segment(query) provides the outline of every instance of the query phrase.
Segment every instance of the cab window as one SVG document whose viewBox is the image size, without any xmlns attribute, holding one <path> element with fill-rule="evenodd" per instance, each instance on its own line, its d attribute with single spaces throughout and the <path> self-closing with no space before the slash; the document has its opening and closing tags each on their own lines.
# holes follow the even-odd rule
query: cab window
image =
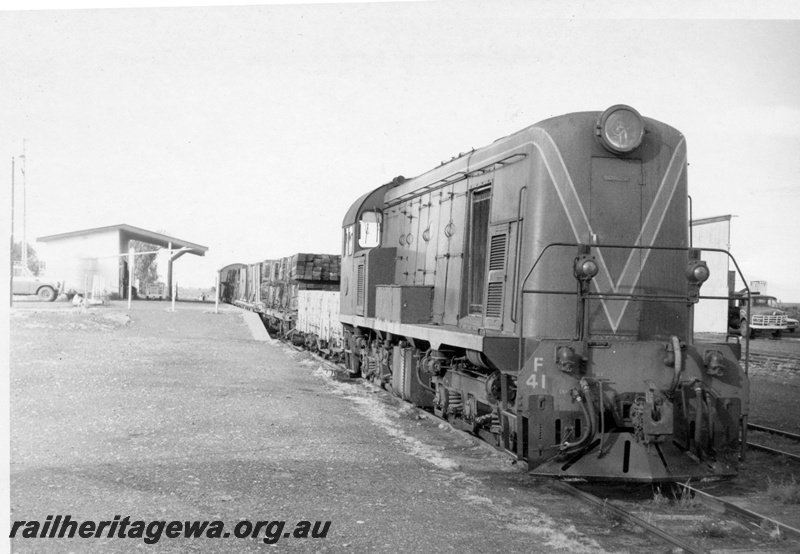
<svg viewBox="0 0 800 554">
<path fill-rule="evenodd" d="M 361 214 L 358 227 L 358 244 L 360 248 L 370 248 L 378 246 L 380 241 L 382 214 L 377 211 L 366 211 Z"/>
<path fill-rule="evenodd" d="M 352 256 L 354 251 L 354 225 L 349 225 L 343 229 L 343 245 L 342 252 L 343 256 Z"/>
<path fill-rule="evenodd" d="M 754 306 L 765 306 L 775 308 L 779 307 L 778 306 L 776 299 L 767 297 L 763 297 L 759 298 L 754 298 Z"/>
</svg>

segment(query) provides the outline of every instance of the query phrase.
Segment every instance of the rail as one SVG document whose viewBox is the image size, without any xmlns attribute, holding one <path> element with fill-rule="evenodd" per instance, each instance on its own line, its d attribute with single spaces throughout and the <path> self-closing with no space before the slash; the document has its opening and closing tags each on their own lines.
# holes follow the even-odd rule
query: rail
<svg viewBox="0 0 800 554">
<path fill-rule="evenodd" d="M 558 481 L 551 483 L 555 488 L 582 501 L 612 512 L 626 522 L 636 525 L 657 536 L 675 546 L 693 554 L 705 554 L 706 551 L 677 537 L 633 514 L 609 503 L 608 501 L 586 492 L 564 482 Z"/>
<path fill-rule="evenodd" d="M 687 484 L 680 484 L 681 487 L 703 503 L 713 509 L 736 517 L 744 520 L 756 526 L 762 526 L 765 522 L 777 529 L 782 536 L 789 537 L 796 541 L 800 539 L 800 530 L 753 511 L 741 507 L 733 503 L 714 496 L 690 486 Z"/>
<path fill-rule="evenodd" d="M 748 423 L 746 428 L 751 431 L 755 431 L 769 434 L 787 439 L 795 443 L 800 443 L 800 435 L 793 433 L 756 424 Z M 757 443 L 752 442 L 748 440 L 746 445 L 750 448 L 772 454 L 786 457 L 796 461 L 800 462 L 800 455 Z"/>
</svg>

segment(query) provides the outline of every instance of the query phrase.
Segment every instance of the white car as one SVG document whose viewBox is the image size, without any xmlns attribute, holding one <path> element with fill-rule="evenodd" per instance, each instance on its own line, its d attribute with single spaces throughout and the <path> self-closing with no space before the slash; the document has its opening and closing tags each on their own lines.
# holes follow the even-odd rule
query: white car
<svg viewBox="0 0 800 554">
<path fill-rule="evenodd" d="M 61 291 L 61 283 L 59 282 L 36 276 L 27 268 L 23 266 L 14 266 L 14 272 L 12 282 L 12 295 L 37 295 L 42 301 L 55 301 Z"/>
<path fill-rule="evenodd" d="M 789 332 L 794 332 L 798 327 L 800 323 L 797 319 L 791 318 L 787 318 L 787 327 L 786 331 Z"/>
</svg>

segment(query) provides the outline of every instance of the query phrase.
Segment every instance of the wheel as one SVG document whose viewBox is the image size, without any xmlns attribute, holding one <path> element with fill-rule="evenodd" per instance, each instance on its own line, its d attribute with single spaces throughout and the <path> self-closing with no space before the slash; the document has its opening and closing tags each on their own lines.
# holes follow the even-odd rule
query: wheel
<svg viewBox="0 0 800 554">
<path fill-rule="evenodd" d="M 360 354 L 356 354 L 356 339 L 351 329 L 346 328 L 344 331 L 343 341 L 345 365 L 346 365 L 350 378 L 358 378 L 361 374 L 361 359 Z"/>
<path fill-rule="evenodd" d="M 57 296 L 55 290 L 48 286 L 46 286 L 39 289 L 37 294 L 41 301 L 51 302 L 55 300 Z"/>
<path fill-rule="evenodd" d="M 740 334 L 743 338 L 749 336 L 750 340 L 755 338 L 755 331 L 750 328 L 748 323 L 746 319 L 742 319 L 740 325 Z"/>
<path fill-rule="evenodd" d="M 360 356 L 356 355 L 352 353 L 346 353 L 346 363 L 349 374 L 351 378 L 355 378 L 359 377 L 361 373 L 360 369 L 361 367 L 361 363 Z"/>
</svg>

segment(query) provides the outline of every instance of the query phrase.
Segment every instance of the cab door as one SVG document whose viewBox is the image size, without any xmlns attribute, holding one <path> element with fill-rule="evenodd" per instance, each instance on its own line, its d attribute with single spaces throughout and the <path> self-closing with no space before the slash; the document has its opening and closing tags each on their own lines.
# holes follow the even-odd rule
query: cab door
<svg viewBox="0 0 800 554">
<path fill-rule="evenodd" d="M 597 251 L 600 257 L 602 274 L 593 280 L 600 293 L 611 293 L 630 294 L 638 283 L 642 267 L 643 250 L 626 248 L 604 248 L 603 245 L 635 245 L 642 230 L 643 216 L 643 184 L 642 165 L 640 160 L 611 158 L 592 158 L 590 200 L 590 223 L 597 240 Z M 610 297 L 603 300 L 591 302 L 592 319 L 590 332 L 602 335 L 608 334 L 634 336 L 638 334 L 642 308 L 641 301 Z"/>
</svg>

